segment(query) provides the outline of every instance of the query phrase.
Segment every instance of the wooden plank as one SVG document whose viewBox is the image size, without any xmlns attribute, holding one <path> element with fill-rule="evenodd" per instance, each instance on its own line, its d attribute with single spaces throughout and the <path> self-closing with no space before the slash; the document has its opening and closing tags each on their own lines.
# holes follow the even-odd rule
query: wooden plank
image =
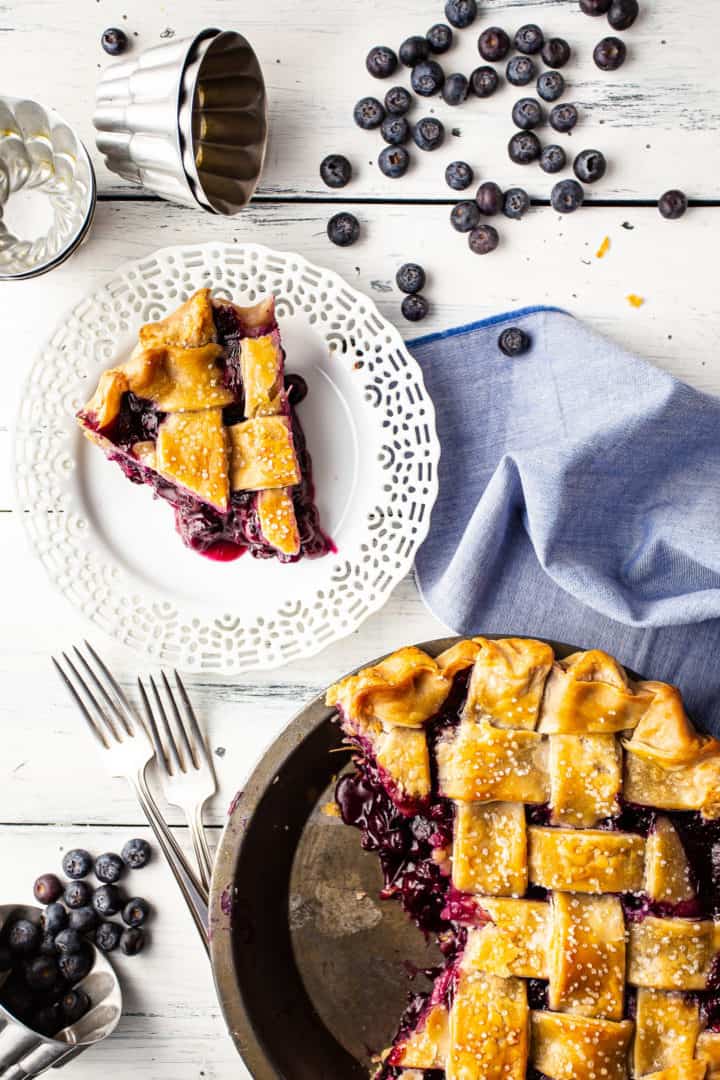
<svg viewBox="0 0 720 1080">
<path fill-rule="evenodd" d="M 405 70 L 386 82 L 371 79 L 363 64 L 368 48 L 381 41 L 396 47 L 410 33 L 422 33 L 442 17 L 442 3 L 375 0 L 340 5 L 331 0 L 303 6 L 301 20 L 294 0 L 237 7 L 215 0 L 165 6 L 130 0 L 114 11 L 98 3 L 57 4 L 54 0 L 29 0 L 5 6 L 2 13 L 4 87 L 15 95 L 34 97 L 57 108 L 80 132 L 88 148 L 95 148 L 91 119 L 96 75 L 109 61 L 99 45 L 100 34 L 113 19 L 129 33 L 137 50 L 211 26 L 239 29 L 253 42 L 264 68 L 271 110 L 271 142 L 260 193 L 280 196 L 311 195 L 333 196 L 318 179 L 318 164 L 327 152 L 344 152 L 353 160 L 356 178 L 347 195 L 380 198 L 446 197 L 449 193 L 442 179 L 446 163 L 459 156 L 470 161 L 484 179 L 493 178 L 504 186 L 527 185 L 533 196 L 547 198 L 553 182 L 538 169 L 513 166 L 504 149 L 512 132 L 511 105 L 525 90 L 506 86 L 492 99 L 470 101 L 453 110 L 437 98 L 419 102 L 412 115 L 413 120 L 432 111 L 461 132 L 434 154 L 415 152 L 412 169 L 402 181 L 387 180 L 374 164 L 382 144 L 378 134 L 359 131 L 352 122 L 352 105 L 364 94 L 382 95 L 393 82 L 409 83 Z M 720 12 L 709 4 L 701 24 L 689 17 L 685 0 L 643 0 L 641 16 L 626 37 L 630 51 L 628 62 L 615 74 L 600 73 L 591 60 L 593 44 L 608 31 L 606 20 L 583 17 L 575 0 L 546 1 L 499 0 L 470 29 L 456 33 L 457 44 L 441 59 L 446 71 L 470 72 L 481 62 L 475 45 L 479 31 L 491 23 L 505 26 L 511 33 L 525 21 L 538 21 L 549 35 L 565 36 L 575 48 L 575 57 L 567 67 L 568 98 L 581 105 L 582 121 L 571 137 L 542 132 L 543 141 L 562 141 L 572 153 L 589 146 L 604 150 L 611 164 L 606 178 L 592 193 L 596 197 L 654 198 L 669 186 L 685 187 L 692 196 L 717 199 L 720 168 L 720 82 L 716 77 L 715 38 Z M 95 153 L 101 191 L 127 190 L 127 184 L 108 172 Z"/>
</svg>

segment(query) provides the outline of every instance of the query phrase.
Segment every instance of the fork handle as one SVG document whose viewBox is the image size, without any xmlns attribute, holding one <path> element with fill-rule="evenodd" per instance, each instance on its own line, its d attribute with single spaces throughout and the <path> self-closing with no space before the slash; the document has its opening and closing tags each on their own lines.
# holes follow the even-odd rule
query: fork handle
<svg viewBox="0 0 720 1080">
<path fill-rule="evenodd" d="M 212 874 L 212 859 L 208 846 L 202 818 L 202 806 L 195 806 L 191 809 L 186 809 L 186 815 L 201 882 L 204 888 L 209 891 Z"/>
</svg>

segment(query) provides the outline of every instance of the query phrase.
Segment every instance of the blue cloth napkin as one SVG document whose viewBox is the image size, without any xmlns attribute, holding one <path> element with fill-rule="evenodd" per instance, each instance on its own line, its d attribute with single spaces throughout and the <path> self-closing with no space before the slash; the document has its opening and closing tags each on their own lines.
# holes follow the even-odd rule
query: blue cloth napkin
<svg viewBox="0 0 720 1080">
<path fill-rule="evenodd" d="M 565 312 L 534 307 L 415 340 L 409 347 L 420 363 L 435 406 L 441 447 L 440 488 L 429 534 L 416 559 L 417 583 L 430 610 L 458 635 L 488 632 L 541 636 L 587 648 L 601 647 L 643 676 L 678 684 L 693 717 L 720 736 L 720 401 L 691 388 L 598 335 Z M 524 355 L 510 360 L 498 350 L 498 334 L 508 325 L 519 325 L 532 336 L 532 349 Z"/>
</svg>

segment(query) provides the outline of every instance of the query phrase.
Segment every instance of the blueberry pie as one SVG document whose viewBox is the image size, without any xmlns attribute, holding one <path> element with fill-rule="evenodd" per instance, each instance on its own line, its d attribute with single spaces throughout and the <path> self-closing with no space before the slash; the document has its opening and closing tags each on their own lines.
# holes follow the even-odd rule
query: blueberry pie
<svg viewBox="0 0 720 1080">
<path fill-rule="evenodd" d="M 127 362 L 103 372 L 94 395 L 76 417 L 84 432 L 134 482 L 148 485 L 174 508 L 177 531 L 187 546 L 215 560 L 231 560 L 247 550 L 254 556 L 287 562 L 324 555 L 335 548 L 320 526 L 314 499 L 311 460 L 294 406 L 307 392 L 301 377 L 284 375 L 285 357 L 271 297 L 247 309 L 210 296 L 210 289 L 200 289 L 167 318 L 141 327 L 138 344 Z"/>
<path fill-rule="evenodd" d="M 391 1047 L 381 1056 L 378 1077 L 409 1080 L 718 1080 L 720 1076 L 720 741 L 699 734 L 688 719 L 679 691 L 668 684 L 633 680 L 608 654 L 593 650 L 557 659 L 548 643 L 521 639 L 477 639 L 461 641 L 435 658 L 411 646 L 331 687 L 327 698 L 355 752 L 354 768 L 337 783 L 337 802 L 344 822 L 360 828 L 363 848 L 379 853 L 387 897 L 395 897 L 425 933 L 436 935 L 445 959 L 428 992 L 413 994 Z"/>
</svg>

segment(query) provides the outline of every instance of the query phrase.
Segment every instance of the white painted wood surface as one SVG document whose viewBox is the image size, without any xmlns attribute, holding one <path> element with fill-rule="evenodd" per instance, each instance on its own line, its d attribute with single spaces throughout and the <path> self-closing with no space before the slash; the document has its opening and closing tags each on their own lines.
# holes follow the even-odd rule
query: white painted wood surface
<svg viewBox="0 0 720 1080">
<path fill-rule="evenodd" d="M 153 6 L 142 0 L 7 0 L 0 4 L 0 56 L 3 90 L 48 102 L 78 126 L 92 148 L 91 112 L 95 74 L 107 62 L 97 43 L 102 28 L 123 25 L 139 48 L 210 25 L 239 28 L 254 42 L 265 67 L 270 97 L 272 138 L 267 168 L 256 200 L 245 213 L 229 221 L 145 199 L 106 171 L 96 155 L 101 198 L 90 240 L 78 255 L 48 278 L 0 287 L 3 389 L 0 407 L 0 555 L 3 587 L 0 612 L 0 851 L 3 900 L 27 900 L 35 873 L 58 866 L 62 849 L 81 843 L 96 851 L 115 848 L 141 828 L 142 816 L 122 781 L 108 781 L 77 716 L 51 670 L 49 654 L 86 634 L 87 626 L 50 587 L 24 541 L 22 522 L 12 508 L 12 422 L 29 360 L 68 308 L 126 261 L 168 244 L 215 238 L 254 241 L 293 250 L 337 270 L 375 299 L 384 314 L 399 318 L 394 271 L 407 257 L 424 261 L 432 313 L 420 333 L 533 303 L 558 304 L 700 388 L 720 393 L 715 341 L 720 306 L 715 262 L 720 206 L 695 207 L 681 223 L 664 223 L 653 207 L 636 205 L 677 184 L 705 203 L 720 198 L 720 92 L 713 46 L 720 18 L 712 4 L 690 18 L 684 0 L 642 0 L 643 16 L 630 36 L 632 58 L 621 72 L 605 76 L 594 70 L 589 52 L 606 24 L 580 16 L 575 0 L 535 3 L 513 0 L 485 3 L 483 17 L 444 61 L 447 70 L 471 70 L 479 61 L 474 43 L 482 25 L 538 21 L 577 46 L 577 59 L 566 69 L 573 99 L 582 104 L 582 121 L 568 145 L 603 148 L 612 162 L 606 181 L 592 195 L 611 202 L 562 220 L 546 207 L 535 208 L 522 223 L 501 221 L 502 247 L 490 258 L 473 257 L 447 223 L 450 195 L 441 178 L 446 162 L 457 156 L 469 159 L 482 177 L 526 186 L 537 199 L 548 198 L 550 177 L 509 165 L 505 151 L 513 93 L 507 87 L 490 102 L 473 101 L 458 111 L 432 100 L 426 105 L 459 131 L 437 155 L 418 153 L 405 181 L 388 181 L 372 165 L 380 146 L 378 135 L 355 130 L 349 117 L 356 97 L 388 88 L 365 75 L 362 61 L 369 45 L 424 30 L 441 17 L 441 3 L 412 0 L 320 0 L 300 8 L 294 0 L 267 0 L 261 5 L 223 0 L 184 0 Z M 116 1037 L 72 1066 L 72 1075 L 91 1080 L 103 1069 L 116 1080 L 225 1080 L 245 1075 L 221 1022 L 208 967 L 168 872 L 159 861 L 135 881 L 157 906 L 151 948 L 145 956 L 126 962 L 127 1014 Z M 301 704 L 344 671 L 403 642 L 439 636 L 444 629 L 423 607 L 410 578 L 399 587 L 385 609 L 351 637 L 309 661 L 227 683 L 215 678 L 190 678 L 189 685 L 214 749 L 222 789 L 207 814 L 215 838 L 228 804 L 261 752 Z M 331 201 L 340 203 L 357 200 L 363 240 L 347 251 L 332 247 L 324 234 Z M 328 151 L 343 151 L 353 158 L 357 179 L 344 192 L 330 193 L 317 179 L 318 160 Z M 142 659 L 100 638 L 103 653 L 128 687 L 144 665 Z M 595 253 L 606 235 L 612 243 L 602 261 Z M 629 292 L 646 298 L 638 310 L 627 303 Z"/>
</svg>

